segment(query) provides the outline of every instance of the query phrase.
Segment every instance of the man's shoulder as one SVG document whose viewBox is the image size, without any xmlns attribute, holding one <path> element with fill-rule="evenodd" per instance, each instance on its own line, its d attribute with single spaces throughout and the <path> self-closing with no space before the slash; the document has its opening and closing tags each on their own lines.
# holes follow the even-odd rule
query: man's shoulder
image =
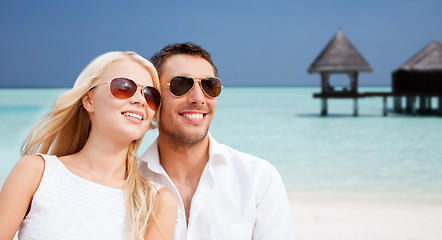
<svg viewBox="0 0 442 240">
<path fill-rule="evenodd" d="M 268 161 L 257 156 L 244 152 L 240 151 L 229 146 L 221 143 L 217 143 L 219 150 L 217 153 L 223 156 L 221 156 L 229 167 L 237 169 L 245 169 L 256 173 L 256 171 L 266 171 L 277 172 L 276 168 Z"/>
<path fill-rule="evenodd" d="M 224 163 L 223 167 L 217 168 L 215 171 L 217 177 L 223 179 L 223 182 L 227 184 L 230 188 L 239 190 L 249 194 L 253 192 L 254 200 L 260 203 L 268 192 L 278 192 L 274 195 L 277 195 L 285 191 L 281 176 L 276 168 L 269 162 L 259 157 L 243 152 L 237 150 L 229 146 L 223 144 L 219 144 L 220 152 L 223 152 Z"/>
</svg>

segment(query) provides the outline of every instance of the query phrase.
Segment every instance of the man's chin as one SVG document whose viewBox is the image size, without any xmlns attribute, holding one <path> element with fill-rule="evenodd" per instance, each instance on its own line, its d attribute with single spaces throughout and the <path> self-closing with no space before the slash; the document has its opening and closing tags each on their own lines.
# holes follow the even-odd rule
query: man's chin
<svg viewBox="0 0 442 240">
<path fill-rule="evenodd" d="M 193 133 L 185 133 L 181 134 L 181 140 L 183 144 L 189 145 L 193 145 L 199 143 L 204 140 L 207 136 L 208 131 L 206 130 L 205 132 L 199 133 L 191 132 Z"/>
<path fill-rule="evenodd" d="M 165 129 L 160 126 L 159 128 L 160 134 L 162 134 L 167 135 L 170 140 L 176 144 L 183 145 L 194 145 L 199 143 L 203 141 L 208 135 L 208 129 L 207 129 L 203 131 L 197 131 L 199 132 L 194 131 L 190 132 L 191 131 L 170 131 Z"/>
</svg>

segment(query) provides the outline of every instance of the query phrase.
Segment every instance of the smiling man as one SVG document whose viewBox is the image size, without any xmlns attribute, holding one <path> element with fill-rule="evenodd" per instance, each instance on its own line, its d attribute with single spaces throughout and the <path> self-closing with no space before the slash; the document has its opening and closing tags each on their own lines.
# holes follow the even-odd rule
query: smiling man
<svg viewBox="0 0 442 240">
<path fill-rule="evenodd" d="M 280 240 L 293 239 L 290 209 L 285 188 L 278 172 L 271 164 L 264 160 L 235 150 L 216 141 L 209 133 L 209 128 L 215 112 L 217 100 L 222 88 L 221 82 L 217 77 L 217 70 L 211 59 L 210 54 L 199 46 L 192 43 L 167 45 L 150 59 L 158 71 L 162 88 L 162 102 L 159 118 L 159 137 L 146 151 L 141 158 L 140 170 L 146 177 L 163 185 L 175 194 L 179 202 L 174 240 L 196 240 L 219 239 L 227 240 L 244 239 L 276 239 Z"/>
</svg>

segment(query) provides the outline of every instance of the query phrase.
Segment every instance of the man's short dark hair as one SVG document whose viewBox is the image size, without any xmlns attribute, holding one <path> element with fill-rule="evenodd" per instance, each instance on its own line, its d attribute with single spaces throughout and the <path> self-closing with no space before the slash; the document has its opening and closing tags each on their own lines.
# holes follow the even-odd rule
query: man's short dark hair
<svg viewBox="0 0 442 240">
<path fill-rule="evenodd" d="M 217 70 L 213 62 L 212 62 L 210 54 L 200 46 L 190 42 L 183 43 L 173 44 L 168 45 L 152 56 L 150 60 L 156 68 L 158 72 L 159 76 L 161 76 L 161 69 L 162 65 L 166 60 L 168 58 L 174 55 L 182 54 L 189 55 L 202 58 L 208 61 L 212 65 L 214 72 L 215 76 L 217 76 Z"/>
</svg>

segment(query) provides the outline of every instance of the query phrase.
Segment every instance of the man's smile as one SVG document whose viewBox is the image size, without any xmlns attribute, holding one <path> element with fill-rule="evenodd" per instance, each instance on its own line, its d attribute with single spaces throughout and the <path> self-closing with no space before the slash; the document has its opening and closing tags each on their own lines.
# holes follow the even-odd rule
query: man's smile
<svg viewBox="0 0 442 240">
<path fill-rule="evenodd" d="M 183 117 L 185 119 L 192 122 L 200 122 L 204 121 L 206 115 L 207 115 L 206 113 L 196 112 L 181 112 L 179 115 Z"/>
</svg>

